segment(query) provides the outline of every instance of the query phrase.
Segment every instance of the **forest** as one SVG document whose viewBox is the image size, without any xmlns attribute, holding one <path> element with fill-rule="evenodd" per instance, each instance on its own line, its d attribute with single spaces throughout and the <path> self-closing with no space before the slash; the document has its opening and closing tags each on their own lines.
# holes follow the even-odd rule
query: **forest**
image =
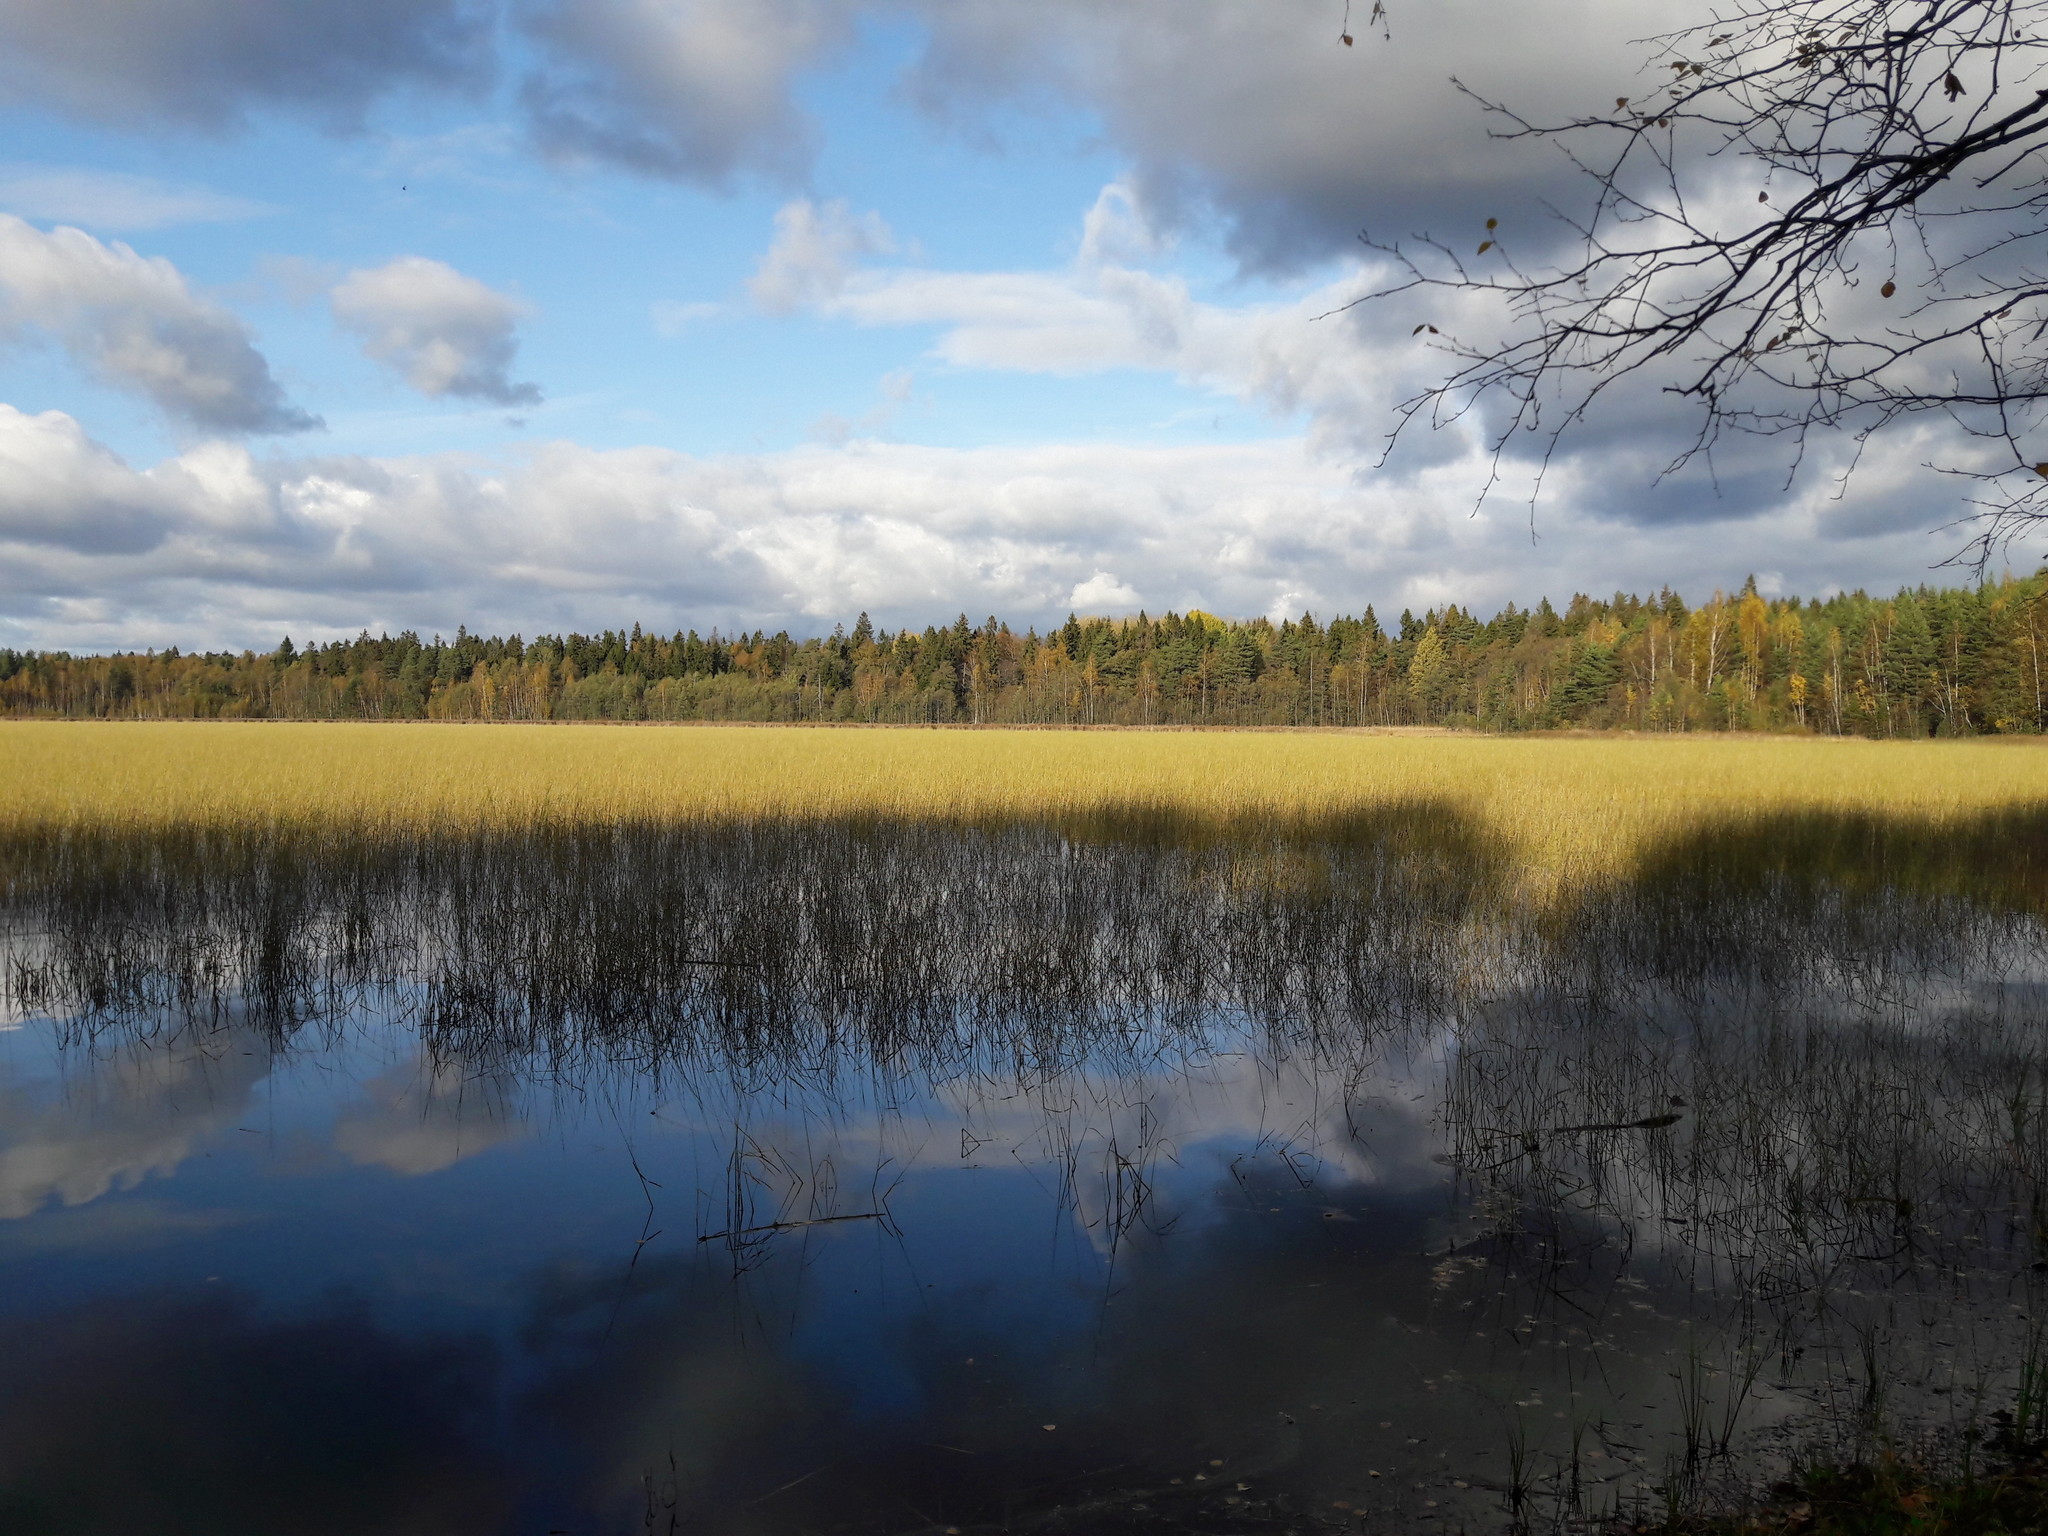
<svg viewBox="0 0 2048 1536">
<path fill-rule="evenodd" d="M 0 649 L 0 714 L 10 718 L 715 721 L 1013 725 L 1440 726 L 1486 730 L 1776 731 L 1884 737 L 2041 733 L 2047 701 L 2048 569 L 1971 587 L 1923 587 L 1880 599 L 1858 592 L 1811 600 L 1763 596 L 1754 582 L 1691 607 L 1674 592 L 1505 607 L 1487 620 L 1453 604 L 1384 624 L 1369 605 L 1357 618 L 1229 621 L 1204 612 L 1068 620 L 1043 634 L 990 619 L 890 633 L 861 618 L 827 636 L 625 629 L 587 635 L 421 637 L 410 631 L 256 652 L 152 651 L 99 655 Z"/>
</svg>

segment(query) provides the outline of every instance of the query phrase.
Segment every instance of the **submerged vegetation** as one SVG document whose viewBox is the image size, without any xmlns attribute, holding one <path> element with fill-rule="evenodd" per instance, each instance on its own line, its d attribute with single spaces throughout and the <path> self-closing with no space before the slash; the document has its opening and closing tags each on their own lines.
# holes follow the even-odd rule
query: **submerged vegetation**
<svg viewBox="0 0 2048 1536">
<path fill-rule="evenodd" d="M 1992 1413 L 1984 1442 L 1959 1447 L 1887 1446 L 1859 1457 L 1796 1464 L 1761 1496 L 1732 1508 L 1687 1512 L 1659 1524 L 1661 1536 L 1933 1536 L 2027 1536 L 2048 1530 L 2048 1438 L 2027 1433 L 2024 1398 L 2018 1409 L 2004 1408 Z"/>
<path fill-rule="evenodd" d="M 1753 584 L 1693 607 L 1671 592 L 1504 609 L 1486 621 L 1454 604 L 1384 624 L 1369 605 L 1360 617 L 1234 623 L 1203 613 L 1068 621 L 1042 635 L 997 621 L 878 633 L 865 616 L 828 637 L 624 630 L 594 635 L 422 638 L 413 632 L 297 647 L 287 638 L 273 653 L 152 653 L 91 656 L 0 650 L 0 713 L 11 717 L 686 721 L 1311 726 L 1436 725 L 1506 731 L 1565 727 L 1651 731 L 1792 731 L 1876 737 L 2035 733 L 2048 729 L 2048 572 L 1970 589 L 1919 589 L 1876 600 L 1861 592 L 1805 601 L 1762 596 Z"/>
</svg>

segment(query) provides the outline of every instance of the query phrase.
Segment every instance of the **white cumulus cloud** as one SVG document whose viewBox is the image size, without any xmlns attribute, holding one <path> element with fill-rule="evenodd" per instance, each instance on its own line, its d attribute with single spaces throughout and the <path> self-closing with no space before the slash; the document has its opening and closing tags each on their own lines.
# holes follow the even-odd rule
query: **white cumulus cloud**
<svg viewBox="0 0 2048 1536">
<path fill-rule="evenodd" d="M 1097 570 L 1086 580 L 1075 585 L 1068 597 L 1069 606 L 1077 612 L 1117 615 L 1137 607 L 1141 601 L 1138 591 L 1109 572 Z"/>
<path fill-rule="evenodd" d="M 32 416 L 0 403 L 0 542 L 59 546 L 82 553 L 141 552 L 159 544 L 177 508 L 159 485 L 135 472 L 114 453 L 90 439 L 73 419 L 56 410 Z"/>
<path fill-rule="evenodd" d="M 229 311 L 192 293 L 182 274 L 167 259 L 142 257 L 124 243 L 103 243 L 78 229 L 62 227 L 46 232 L 13 215 L 0 214 L 0 342 L 40 336 L 54 340 L 99 382 L 146 396 L 172 418 L 211 430 L 273 433 L 307 430 L 318 420 L 290 404 L 240 320 Z"/>
<path fill-rule="evenodd" d="M 1927 535 L 1916 494 L 1924 443 L 1880 452 L 1845 502 L 1821 485 L 1758 514 L 1679 524 L 1583 509 L 1598 463 L 1560 465 L 1560 496 L 1532 546 L 1522 506 L 1493 504 L 1472 513 L 1469 461 L 1451 461 L 1368 477 L 1294 438 L 1205 446 L 1090 443 L 948 449 L 868 441 L 705 458 L 654 447 L 603 450 L 557 441 L 500 457 L 264 459 L 235 444 L 206 444 L 146 470 L 127 469 L 61 417 L 21 418 L 12 458 L 0 458 L 0 507 L 17 484 L 43 487 L 32 527 L 0 530 L 0 642 L 19 646 L 258 645 L 373 629 L 522 631 L 626 624 L 823 631 L 865 608 L 878 623 L 923 625 L 964 610 L 1044 625 L 1078 606 L 1224 612 L 1397 610 L 1450 600 L 1486 607 L 1585 590 L 1652 589 L 1680 574 L 1694 597 L 1766 569 L 1796 592 L 1917 582 L 1955 541 Z M 110 507 L 149 519 L 150 548 L 105 536 L 48 536 L 72 517 L 85 530 Z"/>
<path fill-rule="evenodd" d="M 527 305 L 437 260 L 407 255 L 378 268 L 354 270 L 333 288 L 329 299 L 336 323 L 359 337 L 365 354 L 397 371 L 413 388 L 428 396 L 482 400 L 503 405 L 531 404 L 541 399 L 538 386 L 510 379 L 518 345 L 517 324 L 530 312 Z"/>
<path fill-rule="evenodd" d="M 937 356 L 961 368 L 1071 376 L 1131 369 L 1167 373 L 1189 386 L 1266 409 L 1281 419 L 1303 416 L 1318 447 L 1376 451 L 1392 421 L 1396 402 L 1423 377 L 1416 365 L 1434 360 L 1412 336 L 1405 308 L 1363 313 L 1342 307 L 1370 284 L 1370 270 L 1356 263 L 1297 299 L 1232 305 L 1197 299 L 1184 278 L 1117 263 L 1107 253 L 1140 238 L 1128 230 L 1112 235 L 1129 217 L 1129 198 L 1113 185 L 1088 216 L 1080 258 L 1064 268 L 1034 271 L 949 272 L 900 267 L 848 269 L 845 242 L 816 238 L 811 218 L 790 219 L 790 250 L 822 254 L 788 263 L 808 281 L 784 280 L 775 260 L 786 244 L 780 239 L 762 273 L 776 272 L 775 292 L 787 308 L 800 305 L 865 326 L 938 326 Z M 1463 449 L 1469 434 L 1459 430 L 1435 452 Z"/>
</svg>

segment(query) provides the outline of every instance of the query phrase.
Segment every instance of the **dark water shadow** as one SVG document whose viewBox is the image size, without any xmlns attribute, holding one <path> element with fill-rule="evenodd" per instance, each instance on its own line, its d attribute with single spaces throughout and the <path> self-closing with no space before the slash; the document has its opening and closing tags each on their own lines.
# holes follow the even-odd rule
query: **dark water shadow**
<svg viewBox="0 0 2048 1536">
<path fill-rule="evenodd" d="M 1977 965 L 2001 944 L 2035 944 L 2048 914 L 2048 800 L 2038 803 L 1942 817 L 1815 809 L 1713 819 L 1645 852 L 1626 872 L 1567 889 L 1540 923 L 1546 945 L 1584 983 L 1633 971 L 1664 984 L 1745 973 L 1761 985 L 1790 985 L 1826 966 L 1926 973 Z"/>
<path fill-rule="evenodd" d="M 347 1304 L 293 1320 L 265 1319 L 250 1298 L 215 1288 L 120 1297 L 0 1325 L 0 1528 L 49 1536 L 126 1536 L 141 1529 L 168 1536 L 218 1536 L 224 1532 L 278 1532 L 282 1536 L 358 1536 L 372 1532 L 502 1532 L 512 1509 L 491 1412 L 497 1365 L 488 1344 L 462 1338 L 405 1339 L 389 1333 Z"/>
</svg>

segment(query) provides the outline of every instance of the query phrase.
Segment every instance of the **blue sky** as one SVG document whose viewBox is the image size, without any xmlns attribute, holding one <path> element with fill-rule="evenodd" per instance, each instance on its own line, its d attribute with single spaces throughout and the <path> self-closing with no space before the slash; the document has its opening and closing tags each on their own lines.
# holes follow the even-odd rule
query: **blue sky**
<svg viewBox="0 0 2048 1536">
<path fill-rule="evenodd" d="M 1575 195 L 1559 165 L 1495 143 L 1448 76 L 1519 89 L 1536 109 L 1568 109 L 1636 78 L 1639 4 L 1395 5 L 1390 34 L 1341 44 L 1342 0 L 1147 0 L 1012 7 L 967 0 L 187 0 L 0 0 L 0 645 L 255 644 L 380 628 L 790 627 L 809 633 L 868 609 L 883 624 L 1195 606 L 1240 616 L 1501 601 L 1671 583 L 1697 596 L 1751 573 L 1791 591 L 1918 581 L 1955 545 L 1953 492 L 1920 470 L 1924 441 L 1878 452 L 1839 495 L 1829 448 L 1792 484 L 1761 460 L 1655 485 L 1663 422 L 1596 435 L 1554 467 L 1531 529 L 1525 463 L 1485 502 L 1484 422 L 1416 436 L 1379 464 L 1395 403 L 1441 365 L 1412 340 L 1412 303 L 1326 315 L 1375 281 L 1357 231 L 1462 236 L 1493 216 L 1542 249 L 1541 203 Z"/>
</svg>

